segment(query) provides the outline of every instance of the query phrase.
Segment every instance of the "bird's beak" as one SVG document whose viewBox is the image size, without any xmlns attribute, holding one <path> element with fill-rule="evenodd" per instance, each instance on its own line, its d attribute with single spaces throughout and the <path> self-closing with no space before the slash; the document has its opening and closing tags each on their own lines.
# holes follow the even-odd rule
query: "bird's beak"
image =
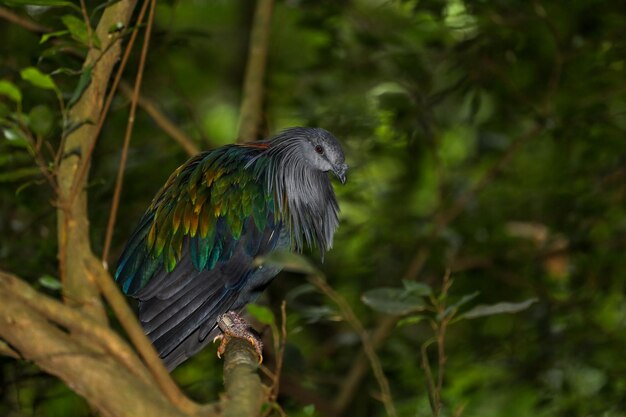
<svg viewBox="0 0 626 417">
<path fill-rule="evenodd" d="M 335 174 L 342 184 L 346 184 L 346 173 L 348 169 L 348 165 L 344 163 L 333 168 L 333 173 Z"/>
</svg>

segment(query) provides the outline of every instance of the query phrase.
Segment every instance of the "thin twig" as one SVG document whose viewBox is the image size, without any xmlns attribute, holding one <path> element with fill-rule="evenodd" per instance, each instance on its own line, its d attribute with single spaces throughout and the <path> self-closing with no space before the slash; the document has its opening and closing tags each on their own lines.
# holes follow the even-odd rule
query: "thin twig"
<svg viewBox="0 0 626 417">
<path fill-rule="evenodd" d="M 393 401 L 388 381 L 385 375 L 379 358 L 373 345 L 369 334 L 344 298 L 328 285 L 326 281 L 317 275 L 312 275 L 307 279 L 315 286 L 334 302 L 340 309 L 342 316 L 359 335 L 365 353 L 369 359 L 372 370 L 381 390 L 381 400 L 389 417 L 396 417 L 397 415 Z"/>
<path fill-rule="evenodd" d="M 25 17 L 19 15 L 8 9 L 4 7 L 0 6 L 0 18 L 1 18 L 18 25 L 30 31 L 40 33 L 46 33 L 52 30 L 48 27 L 35 22 Z"/>
<path fill-rule="evenodd" d="M 88 14 L 85 2 L 85 0 L 80 0 L 80 6 L 83 17 L 84 22 L 87 29 L 87 31 L 88 41 L 87 39 L 89 49 L 93 49 L 93 30 Z"/>
<path fill-rule="evenodd" d="M 131 101 L 131 106 L 126 129 L 122 152 L 116 182 L 110 213 L 109 219 L 106 231 L 104 247 L 102 257 L 103 261 L 106 262 L 110 248 L 111 243 L 118 210 L 128 153 L 129 146 L 132 135 L 136 113 L 137 103 L 139 99 L 139 95 L 142 81 L 154 18 L 154 13 L 156 5 L 156 0 L 151 0 L 148 21 L 138 69 L 137 71 L 133 93 Z"/>
<path fill-rule="evenodd" d="M 422 344 L 420 349 L 421 357 L 421 365 L 424 371 L 426 377 L 427 389 L 428 397 L 431 410 L 434 416 L 438 416 L 438 409 L 437 405 L 438 403 L 437 392 L 433 381 L 434 381 L 428 357 L 427 349 L 434 341 L 433 339 L 429 339 L 429 340 Z"/>
<path fill-rule="evenodd" d="M 190 137 L 181 129 L 174 124 L 158 107 L 153 101 L 140 94 L 138 101 L 139 107 L 143 109 L 164 132 L 181 145 L 186 152 L 191 156 L 198 154 L 200 150 Z M 120 91 L 127 97 L 132 98 L 133 90 L 126 82 L 122 81 L 119 86 Z"/>
<path fill-rule="evenodd" d="M 241 104 L 238 133 L 238 142 L 256 140 L 262 116 L 262 107 L 264 92 L 264 84 L 272 16 L 274 0 L 259 0 L 256 7 L 252 30 L 251 30 L 243 92 L 243 99 Z"/>
</svg>

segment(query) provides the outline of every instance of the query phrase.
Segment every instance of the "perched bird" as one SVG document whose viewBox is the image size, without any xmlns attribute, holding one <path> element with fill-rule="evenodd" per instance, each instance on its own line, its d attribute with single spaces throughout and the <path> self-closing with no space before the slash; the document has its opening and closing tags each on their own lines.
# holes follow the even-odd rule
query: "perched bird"
<svg viewBox="0 0 626 417">
<path fill-rule="evenodd" d="M 267 140 L 238 145 L 229 145 L 196 155 L 175 171 L 155 197 L 132 235 L 119 260 L 115 278 L 126 294 L 139 300 L 139 317 L 145 331 L 170 371 L 196 353 L 224 331 L 230 336 L 254 339 L 237 313 L 260 294 L 280 270 L 277 265 L 258 265 L 254 259 L 278 250 L 302 251 L 305 246 L 318 247 L 321 253 L 332 247 L 333 236 L 338 224 L 338 205 L 327 173 L 332 172 L 345 184 L 347 167 L 342 149 L 334 136 L 324 129 L 295 127 L 286 130 Z"/>
</svg>

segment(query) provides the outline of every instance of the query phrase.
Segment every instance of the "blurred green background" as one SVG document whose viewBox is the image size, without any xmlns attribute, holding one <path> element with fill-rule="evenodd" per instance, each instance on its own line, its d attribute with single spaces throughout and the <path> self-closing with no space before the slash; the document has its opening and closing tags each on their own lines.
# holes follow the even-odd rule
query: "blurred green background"
<svg viewBox="0 0 626 417">
<path fill-rule="evenodd" d="M 421 349 L 448 314 L 456 313 L 446 335 L 442 416 L 626 416 L 626 298 L 626 186 L 626 9 L 623 2 L 603 0 L 541 1 L 498 0 L 344 1 L 284 0 L 275 5 L 269 51 L 263 121 L 265 136 L 294 125 L 320 126 L 334 133 L 342 141 L 351 168 L 346 186 L 335 183 L 342 213 L 334 248 L 321 264 L 316 253 L 309 254 L 368 329 L 375 329 L 391 317 L 384 312 L 403 313 L 400 325 L 393 323 L 378 351 L 399 416 L 431 416 Z M 21 90 L 21 104 L 5 85 L 0 91 L 0 268 L 15 272 L 49 294 L 57 296 L 56 221 L 52 192 L 35 166 L 29 147 L 9 123 L 19 106 L 32 132 L 56 149 L 62 129 L 61 114 L 54 91 L 37 87 L 19 77 L 22 69 L 33 66 L 52 76 L 66 102 L 78 86 L 84 46 L 68 32 L 40 43 L 42 35 L 0 19 L 0 78 Z M 159 1 L 141 92 L 204 150 L 235 141 L 237 123 L 254 1 Z M 348 382 L 346 377 L 361 347 L 357 333 L 342 320 L 337 307 L 296 273 L 279 275 L 262 301 L 278 315 L 281 300 L 287 298 L 288 338 L 280 403 L 289 416 L 333 415 L 325 409 Z M 110 263 L 114 263 L 126 239 L 158 188 L 188 156 L 145 112 L 138 110 Z M 0 416 L 92 416 L 84 401 L 57 380 L 30 365 L 0 357 Z M 130 100 L 118 94 L 96 149 L 88 188 L 94 252 L 101 253 Z M 174 377 L 194 399 L 213 401 L 222 389 L 221 366 L 212 347 L 175 371 Z M 369 371 L 341 415 L 384 416 L 377 381 Z M 81 16 L 73 7 L 22 6 L 28 2 L 12 0 L 9 10 L 56 31 L 65 30 L 66 15 Z M 422 309 L 424 283 L 438 295 L 447 270 L 453 284 L 437 303 L 467 302 L 442 314 Z M 477 306 L 508 302 L 514 314 L 463 316 Z M 136 48 L 124 78 L 132 83 L 140 54 Z M 438 371 L 437 348 L 432 344 L 426 356 L 434 373 Z M 86 2 L 97 23 L 99 2 Z M 274 355 L 268 342 L 268 366 Z"/>
</svg>

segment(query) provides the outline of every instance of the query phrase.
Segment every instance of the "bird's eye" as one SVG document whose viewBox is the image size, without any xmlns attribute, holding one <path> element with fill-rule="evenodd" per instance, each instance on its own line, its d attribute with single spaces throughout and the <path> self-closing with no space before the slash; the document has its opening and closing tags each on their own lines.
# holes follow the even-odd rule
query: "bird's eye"
<svg viewBox="0 0 626 417">
<path fill-rule="evenodd" d="M 324 154 L 324 148 L 320 145 L 316 145 L 315 147 L 315 151 L 319 154 L 321 155 Z"/>
</svg>

